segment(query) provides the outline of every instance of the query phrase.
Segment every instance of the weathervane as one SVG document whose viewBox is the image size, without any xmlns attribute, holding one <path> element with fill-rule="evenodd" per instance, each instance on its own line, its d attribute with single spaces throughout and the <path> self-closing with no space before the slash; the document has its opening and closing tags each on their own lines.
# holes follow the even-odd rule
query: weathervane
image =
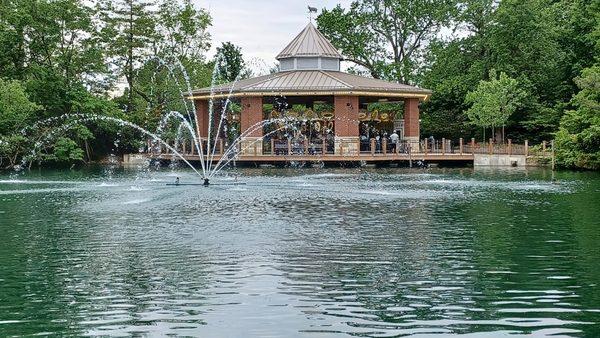
<svg viewBox="0 0 600 338">
<path fill-rule="evenodd" d="M 317 13 L 318 9 L 315 7 L 308 6 L 309 16 L 311 24 L 312 22 L 312 15 L 313 13 Z"/>
</svg>

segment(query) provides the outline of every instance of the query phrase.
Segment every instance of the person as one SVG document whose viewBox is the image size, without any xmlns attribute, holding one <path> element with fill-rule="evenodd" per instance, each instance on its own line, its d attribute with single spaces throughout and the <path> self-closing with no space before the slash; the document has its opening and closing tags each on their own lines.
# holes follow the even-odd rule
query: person
<svg viewBox="0 0 600 338">
<path fill-rule="evenodd" d="M 399 140 L 399 135 L 398 135 L 396 130 L 394 130 L 392 134 L 390 136 L 390 141 L 392 145 L 392 149 L 394 153 L 395 152 L 397 151 L 397 144 Z"/>
<path fill-rule="evenodd" d="M 369 147 L 369 143 L 368 138 L 365 134 L 362 134 L 360 137 L 360 151 L 367 151 Z"/>
<path fill-rule="evenodd" d="M 381 152 L 381 138 L 379 134 L 380 133 L 377 133 L 375 138 L 376 144 L 376 152 L 379 153 Z"/>
<path fill-rule="evenodd" d="M 177 178 L 176 176 L 175 185 L 179 185 L 180 178 L 178 176 Z"/>
</svg>

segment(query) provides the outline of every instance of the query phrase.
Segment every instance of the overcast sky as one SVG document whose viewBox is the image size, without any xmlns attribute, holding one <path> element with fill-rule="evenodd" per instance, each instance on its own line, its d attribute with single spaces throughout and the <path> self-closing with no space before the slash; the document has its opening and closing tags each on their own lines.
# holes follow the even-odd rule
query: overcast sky
<svg viewBox="0 0 600 338">
<path fill-rule="evenodd" d="M 349 6 L 352 0 L 315 0 L 311 1 L 301 0 L 192 0 L 197 6 L 209 9 L 213 22 L 209 30 L 212 37 L 212 48 L 208 55 L 213 57 L 215 48 L 223 42 L 229 41 L 241 47 L 246 60 L 258 58 L 262 59 L 270 66 L 275 63 L 275 56 L 306 26 L 309 21 L 307 6 L 310 5 L 319 9 L 319 14 L 322 8 L 330 9 L 335 7 L 338 3 L 345 7 Z"/>
</svg>

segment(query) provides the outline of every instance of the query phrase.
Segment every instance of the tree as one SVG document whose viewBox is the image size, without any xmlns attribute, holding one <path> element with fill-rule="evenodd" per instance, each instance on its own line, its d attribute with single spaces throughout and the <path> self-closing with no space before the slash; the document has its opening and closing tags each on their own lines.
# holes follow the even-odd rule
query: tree
<svg viewBox="0 0 600 338">
<path fill-rule="evenodd" d="M 415 83 L 422 54 L 428 43 L 441 29 L 449 24 L 457 13 L 457 0 L 426 1 L 416 0 L 362 0 L 353 2 L 348 12 L 339 5 L 330 11 L 324 9 L 317 19 L 319 28 L 343 54 L 348 60 L 367 69 L 373 77 L 393 80 L 403 83 Z"/>
<path fill-rule="evenodd" d="M 17 132 L 21 129 L 27 126 L 27 124 L 33 120 L 34 114 L 37 111 L 42 107 L 30 101 L 21 82 L 14 80 L 8 81 L 0 78 L 0 135 L 6 135 Z"/>
<path fill-rule="evenodd" d="M 572 168 L 577 167 L 589 169 L 600 169 L 600 66 L 597 65 L 584 70 L 581 76 L 575 79 L 575 81 L 581 90 L 573 98 L 571 103 L 576 109 L 567 111 L 561 120 L 560 128 L 556 135 L 556 158 L 559 165 Z"/>
<path fill-rule="evenodd" d="M 230 42 L 224 42 L 221 46 L 217 48 L 215 60 L 216 63 L 217 77 L 220 81 L 227 82 L 232 82 L 238 79 L 243 79 L 248 78 L 251 74 L 250 70 L 246 66 L 243 57 L 241 48 Z"/>
<path fill-rule="evenodd" d="M 8 159 L 9 165 L 14 166 L 17 162 L 18 158 L 25 150 L 29 144 L 28 140 L 19 133 L 20 130 L 26 127 L 29 123 L 33 122 L 35 112 L 39 110 L 41 107 L 30 101 L 21 82 L 15 80 L 7 81 L 0 78 L 0 167 L 4 158 Z"/>
<path fill-rule="evenodd" d="M 133 0 L 121 0 L 115 4 L 111 1 L 106 0 L 103 6 L 103 17 L 107 24 L 104 30 L 105 39 L 114 40 L 111 55 L 113 63 L 127 81 L 127 87 L 123 95 L 114 100 L 127 111 L 127 119 L 147 129 L 153 128 L 166 110 L 175 110 L 183 112 L 187 109 L 182 101 L 182 94 L 188 91 L 187 83 L 192 87 L 205 86 L 209 84 L 210 75 L 204 55 L 210 46 L 207 29 L 211 22 L 209 14 L 203 9 L 196 9 L 190 0 L 162 1 L 152 6 L 149 1 Z"/>
<path fill-rule="evenodd" d="M 134 93 L 143 96 L 147 96 L 136 87 L 136 74 L 135 70 L 151 53 L 152 42 L 156 40 L 155 33 L 155 16 L 150 7 L 151 3 L 145 0 L 101 0 L 99 7 L 102 19 L 105 24 L 102 30 L 104 39 L 110 47 L 109 54 L 113 60 L 113 65 L 119 70 L 119 74 L 125 77 L 128 86 L 126 110 L 131 112 L 134 108 Z"/>
<path fill-rule="evenodd" d="M 210 25 L 212 20 L 208 12 L 203 9 L 196 9 L 190 0 L 175 1 L 165 0 L 159 5 L 158 16 L 158 23 L 157 30 L 160 36 L 154 48 L 154 54 L 169 57 L 177 56 L 180 60 L 191 60 L 204 61 L 206 51 L 210 48 L 210 34 L 206 31 Z"/>
<path fill-rule="evenodd" d="M 493 128 L 501 126 L 504 127 L 509 118 L 516 110 L 521 103 L 524 93 L 519 87 L 518 81 L 508 77 L 503 71 L 498 78 L 495 70 L 491 70 L 489 74 L 490 81 L 481 81 L 478 86 L 477 89 L 468 93 L 465 100 L 467 104 L 473 104 L 466 114 L 474 125 L 485 128 L 489 127 Z"/>
</svg>

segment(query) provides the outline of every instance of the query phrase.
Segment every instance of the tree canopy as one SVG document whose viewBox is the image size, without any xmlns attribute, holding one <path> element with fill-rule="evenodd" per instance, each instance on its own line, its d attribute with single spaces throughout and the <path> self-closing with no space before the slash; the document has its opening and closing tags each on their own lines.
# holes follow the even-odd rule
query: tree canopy
<svg viewBox="0 0 600 338">
<path fill-rule="evenodd" d="M 415 83 L 416 77 L 422 62 L 422 55 L 429 42 L 438 32 L 442 28 L 449 24 L 455 14 L 458 3 L 454 0 L 423 1 L 419 0 L 362 0 L 352 2 L 349 9 L 345 9 L 339 5 L 331 10 L 324 10 L 317 19 L 320 30 L 336 45 L 349 61 L 365 68 L 373 77 L 394 80 L 404 83 Z"/>
<path fill-rule="evenodd" d="M 490 128 L 505 126 L 511 116 L 517 109 L 521 103 L 524 93 L 520 90 L 519 85 L 517 80 L 510 78 L 503 71 L 498 77 L 495 70 L 491 70 L 489 74 L 490 81 L 482 80 L 474 91 L 469 92 L 466 96 L 466 103 L 472 105 L 466 113 L 471 123 L 479 127 Z"/>
<path fill-rule="evenodd" d="M 36 161 L 63 163 L 85 161 L 111 153 L 135 151 L 145 143 L 139 133 L 104 122 L 84 125 L 68 118 L 69 114 L 86 113 L 123 118 L 147 128 L 154 128 L 164 110 L 185 111 L 186 105 L 181 94 L 191 88 L 209 85 L 213 66 L 205 55 L 210 47 L 210 35 L 206 32 L 212 21 L 207 11 L 192 4 L 191 0 L 161 1 L 133 0 L 7 0 L 0 3 L 0 167 L 12 166 L 25 156 Z M 24 128 L 29 128 L 26 137 L 20 130 Z M 63 124 L 71 128 L 55 128 Z M 187 76 L 183 74 L 182 68 L 187 69 Z"/>
<path fill-rule="evenodd" d="M 248 78 L 251 74 L 250 70 L 247 68 L 243 57 L 241 48 L 230 42 L 225 42 L 219 47 L 217 47 L 215 60 L 216 64 L 217 79 L 222 82 L 232 82 L 236 80 Z"/>
<path fill-rule="evenodd" d="M 556 156 L 559 163 L 567 167 L 577 167 L 591 169 L 600 169 L 600 66 L 594 66 L 583 70 L 582 76 L 575 79 L 575 83 L 579 86 L 580 90 L 573 98 L 571 102 L 575 109 L 567 111 L 561 119 L 560 128 L 557 134 L 556 141 L 558 148 Z"/>
</svg>

